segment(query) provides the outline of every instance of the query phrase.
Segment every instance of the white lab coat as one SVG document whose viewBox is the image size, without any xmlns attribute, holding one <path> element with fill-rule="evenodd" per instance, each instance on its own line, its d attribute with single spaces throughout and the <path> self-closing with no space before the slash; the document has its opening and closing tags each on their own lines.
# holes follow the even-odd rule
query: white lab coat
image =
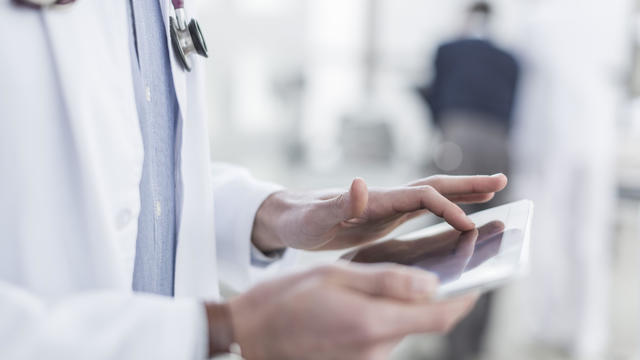
<svg viewBox="0 0 640 360">
<path fill-rule="evenodd" d="M 591 26 L 596 19 L 606 24 L 610 14 L 597 3 L 586 3 L 577 1 L 532 3 L 521 44 L 525 68 L 518 121 L 514 130 L 515 175 L 511 183 L 516 193 L 533 199 L 537 205 L 532 231 L 532 269 L 528 284 L 528 305 L 525 313 L 530 315 L 533 333 L 530 337 L 568 350 L 578 359 L 603 359 L 608 346 L 609 334 L 610 259 L 615 202 L 615 133 L 617 97 L 613 75 L 617 62 L 616 54 L 623 54 L 616 47 L 617 34 Z"/>
<path fill-rule="evenodd" d="M 72 5 L 58 9 L 42 10 L 15 6 L 11 1 L 0 1 L 0 41 L 3 47 L 0 65 L 0 359 L 186 359 L 203 357 L 207 345 L 205 313 L 199 299 L 217 299 L 219 277 L 229 284 L 249 284 L 250 234 L 256 210 L 266 197 L 278 187 L 256 181 L 244 170 L 210 163 L 208 135 L 203 108 L 202 75 L 198 63 L 192 73 L 183 72 L 171 54 L 174 80 L 180 107 L 178 174 L 178 234 L 175 275 L 175 299 L 133 294 L 131 288 L 140 201 L 139 186 L 143 162 L 143 147 L 134 98 L 130 65 L 126 0 L 80 0 Z M 160 0 L 166 20 L 171 8 L 169 0 Z"/>
</svg>

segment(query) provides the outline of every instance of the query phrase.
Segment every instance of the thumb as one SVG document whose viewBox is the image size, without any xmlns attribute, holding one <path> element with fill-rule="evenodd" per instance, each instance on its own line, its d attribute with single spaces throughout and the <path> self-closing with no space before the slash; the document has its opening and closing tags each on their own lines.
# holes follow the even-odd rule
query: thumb
<svg viewBox="0 0 640 360">
<path fill-rule="evenodd" d="M 365 181 L 361 178 L 355 178 L 352 182 L 348 192 L 342 194 L 331 200 L 334 209 L 333 214 L 338 221 L 342 221 L 347 220 L 361 216 L 365 211 L 368 201 L 368 189 Z"/>
<path fill-rule="evenodd" d="M 363 214 L 366 208 L 368 200 L 368 191 L 367 186 L 364 180 L 360 178 L 355 178 L 347 192 L 343 192 L 336 196 L 327 197 L 319 202 L 315 203 L 308 215 L 313 221 L 305 223 L 332 228 L 344 221 L 359 217 Z"/>
</svg>

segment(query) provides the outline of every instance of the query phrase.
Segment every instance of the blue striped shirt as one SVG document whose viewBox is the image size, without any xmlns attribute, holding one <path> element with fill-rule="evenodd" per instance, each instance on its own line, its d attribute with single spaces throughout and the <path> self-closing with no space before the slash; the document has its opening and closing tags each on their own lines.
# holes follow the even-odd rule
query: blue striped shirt
<svg viewBox="0 0 640 360">
<path fill-rule="evenodd" d="M 132 66 L 136 101 L 144 147 L 144 160 L 142 177 L 140 185 L 141 203 L 141 210 L 138 221 L 138 231 L 133 280 L 133 289 L 137 291 L 172 296 L 174 292 L 174 278 L 176 243 L 176 142 L 178 111 L 178 105 L 173 81 L 165 28 L 159 0 L 131 0 L 129 4 L 131 24 L 130 39 Z"/>
</svg>

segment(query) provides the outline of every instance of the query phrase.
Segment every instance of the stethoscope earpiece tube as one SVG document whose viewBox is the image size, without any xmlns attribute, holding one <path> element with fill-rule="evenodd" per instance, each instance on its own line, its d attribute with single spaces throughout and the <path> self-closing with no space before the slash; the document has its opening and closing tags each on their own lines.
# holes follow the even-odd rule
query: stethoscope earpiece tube
<svg viewBox="0 0 640 360">
<path fill-rule="evenodd" d="M 184 8 L 184 0 L 172 0 L 172 3 L 174 7 L 175 10 Z"/>
</svg>

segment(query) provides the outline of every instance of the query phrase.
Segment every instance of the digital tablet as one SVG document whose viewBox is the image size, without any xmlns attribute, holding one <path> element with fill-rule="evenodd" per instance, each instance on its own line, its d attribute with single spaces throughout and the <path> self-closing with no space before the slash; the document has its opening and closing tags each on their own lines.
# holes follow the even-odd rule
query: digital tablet
<svg viewBox="0 0 640 360">
<path fill-rule="evenodd" d="M 343 255 L 341 259 L 362 263 L 396 263 L 419 268 L 435 273 L 440 278 L 440 285 L 436 297 L 442 299 L 460 295 L 470 291 L 483 292 L 502 285 L 525 273 L 528 268 L 530 226 L 533 213 L 533 203 L 528 200 L 522 200 L 468 215 L 476 225 L 476 230 L 465 232 L 455 231 L 450 225 L 443 223 L 425 228 L 393 239 L 362 246 Z"/>
</svg>

